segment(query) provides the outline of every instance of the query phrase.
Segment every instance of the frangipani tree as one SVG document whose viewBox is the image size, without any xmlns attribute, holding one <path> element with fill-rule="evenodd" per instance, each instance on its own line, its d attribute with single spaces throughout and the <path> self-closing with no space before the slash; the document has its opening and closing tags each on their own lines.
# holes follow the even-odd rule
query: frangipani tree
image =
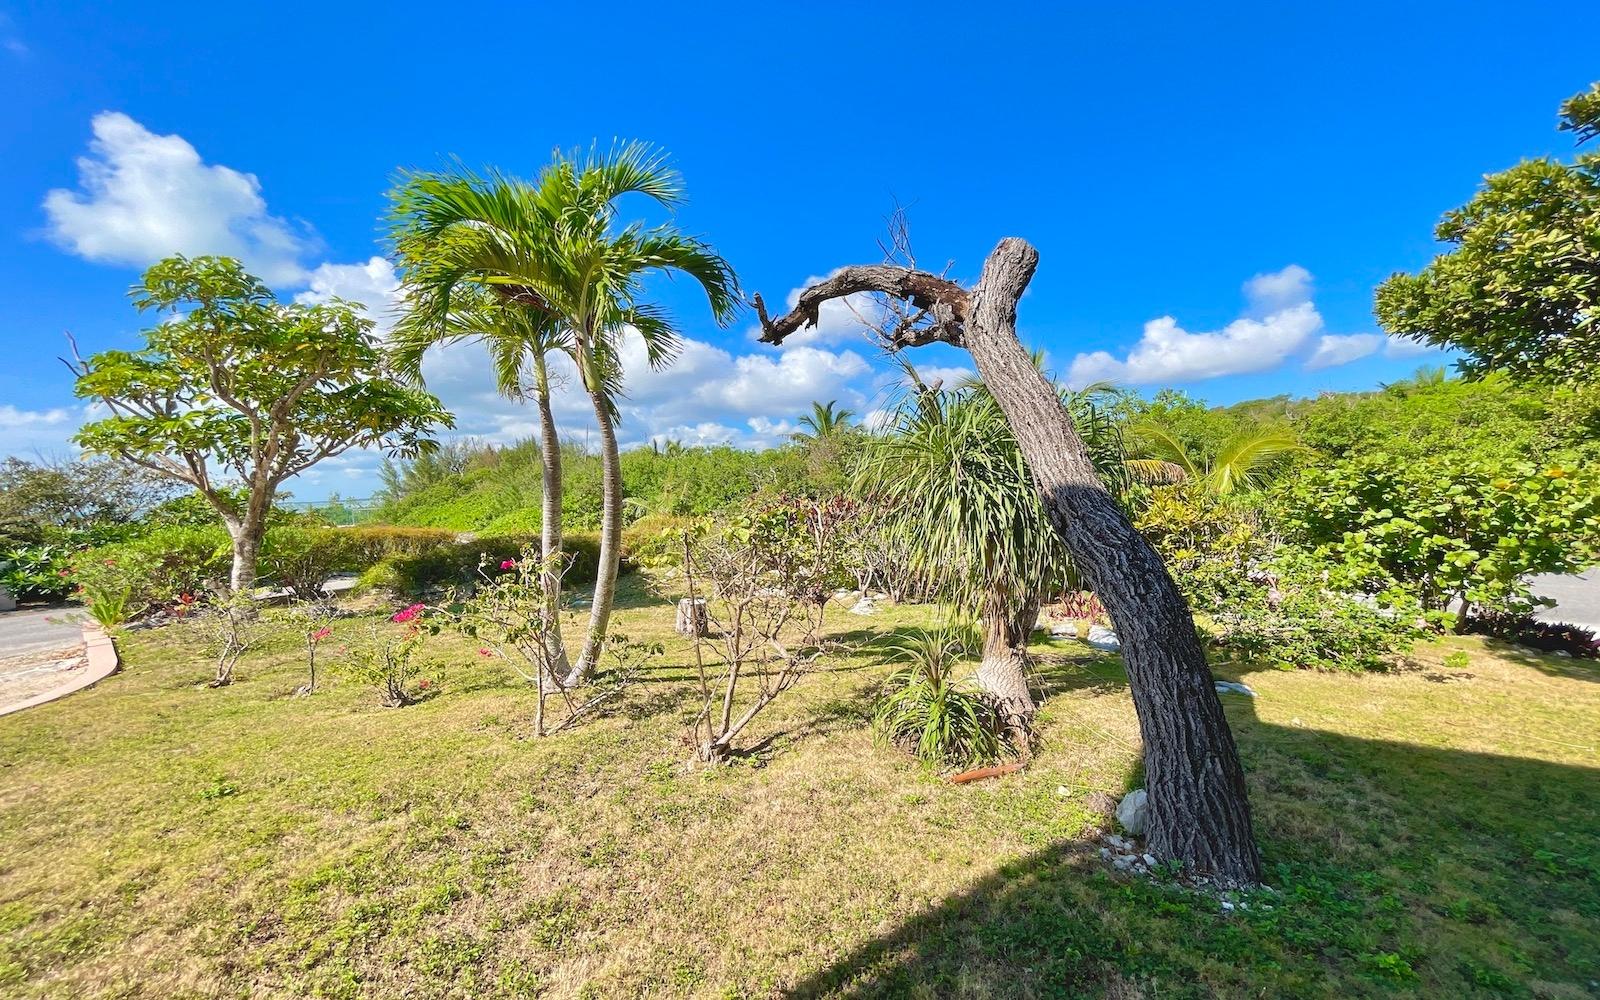
<svg viewBox="0 0 1600 1000">
<path fill-rule="evenodd" d="M 533 184 L 496 174 L 484 177 L 465 171 L 408 175 L 393 194 L 392 232 L 401 258 L 409 264 L 403 279 L 419 324 L 444 324 L 462 289 L 487 289 L 517 304 L 550 313 L 570 337 L 570 352 L 594 409 L 604 461 L 600 559 L 588 635 L 572 680 L 580 680 L 594 670 L 605 638 L 615 592 L 621 540 L 623 494 L 616 431 L 617 359 L 621 340 L 630 329 L 642 337 L 650 365 L 669 364 L 681 339 L 667 313 L 642 299 L 644 278 L 651 273 L 684 273 L 702 287 L 718 323 L 731 319 L 739 298 L 733 269 L 705 243 L 683 234 L 673 225 L 618 224 L 618 200 L 638 193 L 669 209 L 682 202 L 681 178 L 652 146 L 630 143 L 582 157 L 559 154 Z"/>
<path fill-rule="evenodd" d="M 153 265 L 131 292 L 137 309 L 163 314 L 163 321 L 143 332 L 147 345 L 139 351 L 107 351 L 71 361 L 78 397 L 97 400 L 110 415 L 85 425 L 74 439 L 85 451 L 117 457 L 192 487 L 214 507 L 232 538 L 231 588 L 237 592 L 253 586 L 267 515 L 277 489 L 288 479 L 352 448 L 374 448 L 405 457 L 436 446 L 428 435 L 434 426 L 452 426 L 452 417 L 435 397 L 393 378 L 369 320 L 351 303 L 283 304 L 235 258 L 173 256 Z M 222 488 L 231 481 L 242 483 L 245 498 L 238 503 Z"/>
</svg>

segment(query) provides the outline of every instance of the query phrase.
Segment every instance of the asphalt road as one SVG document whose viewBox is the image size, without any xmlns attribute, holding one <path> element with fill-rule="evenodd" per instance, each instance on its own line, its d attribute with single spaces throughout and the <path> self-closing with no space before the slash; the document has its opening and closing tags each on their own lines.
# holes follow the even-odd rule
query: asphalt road
<svg viewBox="0 0 1600 1000">
<path fill-rule="evenodd" d="M 82 642 L 78 622 L 87 618 L 86 611 L 77 607 L 34 609 L 0 613 L 0 659 L 38 650 L 52 650 Z"/>
<path fill-rule="evenodd" d="M 1545 575 L 1532 578 L 1530 582 L 1534 594 L 1555 599 L 1557 603 L 1555 607 L 1542 610 L 1535 616 L 1542 620 L 1582 626 L 1600 632 L 1600 567 L 1578 575 Z"/>
</svg>

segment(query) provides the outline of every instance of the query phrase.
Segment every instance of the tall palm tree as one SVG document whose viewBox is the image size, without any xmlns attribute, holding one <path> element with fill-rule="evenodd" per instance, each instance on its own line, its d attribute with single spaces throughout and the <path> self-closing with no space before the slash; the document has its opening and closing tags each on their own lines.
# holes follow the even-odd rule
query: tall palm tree
<svg viewBox="0 0 1600 1000">
<path fill-rule="evenodd" d="M 830 400 L 825 404 L 813 401 L 811 414 L 800 417 L 798 423 L 804 430 L 796 432 L 792 437 L 796 440 L 811 440 L 818 441 L 832 439 L 845 432 L 849 428 L 848 420 L 854 415 L 853 411 L 843 408 L 836 408 L 837 400 Z"/>
<path fill-rule="evenodd" d="M 1128 462 L 1129 471 L 1134 478 L 1148 485 L 1170 485 L 1187 482 L 1217 496 L 1258 488 L 1265 482 L 1273 467 L 1287 454 L 1307 450 L 1292 434 L 1273 430 L 1239 434 L 1223 444 L 1217 455 L 1209 461 L 1193 452 L 1170 430 L 1157 423 L 1146 421 L 1129 428 L 1137 450 L 1144 454 Z"/>
<path fill-rule="evenodd" d="M 731 267 L 705 243 L 685 235 L 671 224 L 618 226 L 617 202 L 628 194 L 640 194 L 670 210 L 682 201 L 681 177 L 649 145 L 630 143 L 582 157 L 558 154 L 533 185 L 496 174 L 483 178 L 465 170 L 407 175 L 393 194 L 392 228 L 402 256 L 418 261 L 405 278 L 418 293 L 416 302 L 438 321 L 449 311 L 453 295 L 465 287 L 487 288 L 505 299 L 551 315 L 570 339 L 568 347 L 595 412 L 602 447 L 603 485 L 600 561 L 587 639 L 570 679 L 580 682 L 594 670 L 602 648 L 614 598 L 619 559 L 623 494 L 615 429 L 621 339 L 630 328 L 642 337 L 650 365 L 669 364 L 681 338 L 663 309 L 640 300 L 643 279 L 652 272 L 685 273 L 701 286 L 719 323 L 730 320 L 738 302 L 737 282 Z"/>
<path fill-rule="evenodd" d="M 886 525 L 906 547 L 914 568 L 928 576 L 959 609 L 977 616 L 984 634 L 983 653 L 977 676 L 981 687 L 1000 703 L 1014 730 L 1025 735 L 1037 710 L 1029 688 L 1027 646 L 1046 593 L 1075 576 L 1064 546 L 1052 526 L 1020 450 L 998 405 L 981 384 L 965 384 L 953 390 L 932 389 L 915 382 L 916 388 L 897 410 L 892 429 L 869 440 L 856 484 L 879 501 Z M 1095 454 L 1105 456 L 1111 480 L 1116 478 L 1120 455 L 1113 423 L 1090 419 L 1079 426 L 1102 429 L 1112 437 Z M 1098 412 L 1090 396 L 1070 397 L 1068 405 L 1090 417 Z"/>
<path fill-rule="evenodd" d="M 560 624 L 561 575 L 557 564 L 562 544 L 562 474 L 560 442 L 552 410 L 548 360 L 551 353 L 570 349 L 570 336 L 551 313 L 511 301 L 480 288 L 466 288 L 457 293 L 454 307 L 440 320 L 413 298 L 412 309 L 403 314 L 390 341 L 390 356 L 399 372 L 421 382 L 423 357 L 429 348 L 456 342 L 479 342 L 486 346 L 499 393 L 510 399 L 523 400 L 531 393 L 539 411 L 542 488 L 541 529 L 542 585 L 553 641 L 553 671 L 564 676 L 570 669 Z M 426 288 L 407 288 L 408 299 L 428 294 Z M 402 267 L 415 265 L 402 249 Z"/>
</svg>

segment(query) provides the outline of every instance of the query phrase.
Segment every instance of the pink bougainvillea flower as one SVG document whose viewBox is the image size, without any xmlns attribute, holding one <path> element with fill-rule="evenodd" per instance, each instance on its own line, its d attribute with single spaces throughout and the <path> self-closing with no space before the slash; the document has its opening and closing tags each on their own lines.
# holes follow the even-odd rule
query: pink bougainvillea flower
<svg viewBox="0 0 1600 1000">
<path fill-rule="evenodd" d="M 512 559 L 508 559 L 503 561 L 500 565 L 500 570 L 510 570 L 516 568 L 516 561 Z"/>
<path fill-rule="evenodd" d="M 401 623 L 409 622 L 418 617 L 424 609 L 425 605 L 420 603 L 409 606 L 391 617 L 392 622 Z"/>
<path fill-rule="evenodd" d="M 418 685 L 419 689 L 425 690 L 429 688 L 432 683 L 428 680 L 425 679 L 420 681 Z"/>
<path fill-rule="evenodd" d="M 314 642 L 329 637 L 332 633 L 331 628 L 324 627 L 310 634 L 310 639 Z"/>
<path fill-rule="evenodd" d="M 104 565 L 109 567 L 113 567 L 117 565 L 116 560 L 112 559 L 104 559 Z"/>
<path fill-rule="evenodd" d="M 486 658 L 492 657 L 494 654 L 489 648 L 479 648 L 478 651 L 479 655 Z"/>
</svg>

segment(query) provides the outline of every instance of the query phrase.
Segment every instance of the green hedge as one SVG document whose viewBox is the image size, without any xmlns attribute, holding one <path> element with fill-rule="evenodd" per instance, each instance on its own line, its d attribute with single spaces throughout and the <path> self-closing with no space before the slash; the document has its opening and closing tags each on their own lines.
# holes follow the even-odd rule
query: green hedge
<svg viewBox="0 0 1600 1000">
<path fill-rule="evenodd" d="M 504 560 L 519 558 L 528 547 L 538 550 L 538 535 L 524 534 L 479 538 L 438 547 L 414 554 L 391 556 L 375 564 L 361 576 L 362 587 L 376 587 L 408 594 L 417 594 L 433 587 L 471 584 L 477 579 L 480 565 L 492 576 Z M 574 556 L 573 564 L 563 578 L 567 586 L 586 586 L 594 584 L 599 563 L 599 539 L 597 535 L 570 533 L 563 539 L 563 549 Z M 622 572 L 632 568 L 625 563 Z"/>
</svg>

